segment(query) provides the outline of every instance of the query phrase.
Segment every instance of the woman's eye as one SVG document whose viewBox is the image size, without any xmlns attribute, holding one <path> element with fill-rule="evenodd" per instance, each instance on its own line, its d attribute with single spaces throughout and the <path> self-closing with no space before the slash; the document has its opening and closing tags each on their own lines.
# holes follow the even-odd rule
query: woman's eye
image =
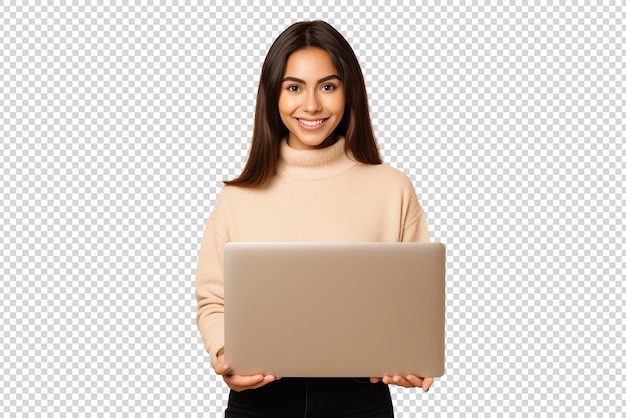
<svg viewBox="0 0 626 418">
<path fill-rule="evenodd" d="M 299 87 L 295 85 L 289 85 L 287 88 L 288 91 L 293 92 L 297 92 L 299 89 Z"/>
<path fill-rule="evenodd" d="M 323 91 L 331 91 L 335 89 L 335 86 L 331 84 L 327 84 L 329 85 L 323 85 L 322 88 Z"/>
</svg>

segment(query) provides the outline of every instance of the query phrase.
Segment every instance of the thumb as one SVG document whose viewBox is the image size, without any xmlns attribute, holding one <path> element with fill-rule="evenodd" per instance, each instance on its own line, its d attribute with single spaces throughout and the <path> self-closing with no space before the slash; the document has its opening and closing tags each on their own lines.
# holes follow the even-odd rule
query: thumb
<svg viewBox="0 0 626 418">
<path fill-rule="evenodd" d="M 221 362 L 217 364 L 214 369 L 215 369 L 216 374 L 221 375 L 225 374 L 229 369 L 229 368 L 225 363 Z"/>
<path fill-rule="evenodd" d="M 223 354 L 222 354 L 218 356 L 217 361 L 217 362 L 214 368 L 216 373 L 219 375 L 221 375 L 225 374 L 231 370 L 230 366 L 229 365 L 225 363 Z"/>
</svg>

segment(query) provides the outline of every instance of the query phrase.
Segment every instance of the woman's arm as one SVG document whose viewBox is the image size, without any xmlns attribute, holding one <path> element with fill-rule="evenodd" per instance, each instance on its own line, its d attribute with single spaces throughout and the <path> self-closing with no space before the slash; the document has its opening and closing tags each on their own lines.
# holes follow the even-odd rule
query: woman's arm
<svg viewBox="0 0 626 418">
<path fill-rule="evenodd" d="M 427 222 L 424 211 L 419 203 L 414 191 L 411 186 L 408 198 L 408 204 L 407 215 L 401 239 L 402 242 L 430 242 L 430 237 Z M 431 377 L 420 377 L 412 375 L 405 376 L 396 374 L 397 375 L 385 375 L 382 377 L 371 377 L 370 380 L 373 384 L 381 381 L 386 384 L 392 384 L 409 388 L 422 388 L 425 392 L 429 390 L 435 379 Z"/>
<path fill-rule="evenodd" d="M 206 349 L 209 353 L 211 363 L 217 374 L 222 376 L 228 387 L 236 391 L 257 388 L 277 379 L 275 375 L 261 375 L 245 376 L 232 374 L 230 366 L 224 362 L 224 305 L 223 254 L 224 244 L 229 241 L 221 212 L 221 207 L 219 199 L 205 227 L 198 259 L 198 264 L 196 273 L 197 325 Z"/>
<path fill-rule="evenodd" d="M 196 289 L 197 309 L 196 322 L 206 349 L 210 356 L 212 366 L 215 367 L 217 363 L 218 351 L 224 348 L 224 315 L 223 262 L 223 247 L 226 241 L 215 230 L 213 214 L 207 223 L 203 235 L 196 273 Z"/>
</svg>

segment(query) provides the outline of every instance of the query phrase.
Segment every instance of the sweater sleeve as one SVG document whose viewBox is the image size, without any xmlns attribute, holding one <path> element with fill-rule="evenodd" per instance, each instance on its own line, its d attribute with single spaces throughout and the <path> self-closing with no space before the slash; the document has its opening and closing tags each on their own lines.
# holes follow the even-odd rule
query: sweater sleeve
<svg viewBox="0 0 626 418">
<path fill-rule="evenodd" d="M 427 222 L 423 209 L 421 215 L 418 216 L 417 220 L 408 226 L 404 229 L 402 242 L 430 242 L 430 237 Z"/>
<path fill-rule="evenodd" d="M 224 347 L 224 293 L 223 270 L 223 247 L 227 240 L 218 232 L 220 228 L 219 197 L 218 202 L 208 220 L 204 230 L 201 246 L 199 253 L 196 274 L 196 289 L 197 309 L 196 322 L 206 350 L 210 355 L 211 366 L 215 367 L 217 360 L 217 352 Z"/>
<path fill-rule="evenodd" d="M 405 189 L 405 195 L 408 202 L 408 208 L 402 235 L 402 242 L 430 242 L 430 237 L 425 213 L 417 197 L 415 190 L 409 180 L 409 184 Z"/>
</svg>

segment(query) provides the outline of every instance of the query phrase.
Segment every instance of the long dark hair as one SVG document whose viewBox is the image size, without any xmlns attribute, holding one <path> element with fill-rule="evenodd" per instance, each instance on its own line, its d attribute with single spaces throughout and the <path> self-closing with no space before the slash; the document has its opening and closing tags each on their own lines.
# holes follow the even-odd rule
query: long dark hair
<svg viewBox="0 0 626 418">
<path fill-rule="evenodd" d="M 309 47 L 321 48 L 328 53 L 343 82 L 346 99 L 344 115 L 335 131 L 335 136 L 345 136 L 345 148 L 351 152 L 357 161 L 368 164 L 381 164 L 382 162 L 372 127 L 365 84 L 358 60 L 348 42 L 335 28 L 323 21 L 297 22 L 288 27 L 275 41 L 269 50 L 262 68 L 257 98 L 252 141 L 247 161 L 240 176 L 233 180 L 224 182 L 226 184 L 250 187 L 260 187 L 275 174 L 279 153 L 281 140 L 288 135 L 288 130 L 282 122 L 278 109 L 278 100 L 288 57 L 297 50 Z"/>
</svg>

